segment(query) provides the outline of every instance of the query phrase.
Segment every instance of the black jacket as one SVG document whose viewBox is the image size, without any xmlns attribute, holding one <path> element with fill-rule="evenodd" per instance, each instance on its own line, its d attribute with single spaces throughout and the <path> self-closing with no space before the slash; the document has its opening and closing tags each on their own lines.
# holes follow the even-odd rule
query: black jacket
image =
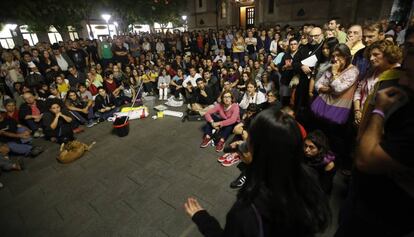
<svg viewBox="0 0 414 237">
<path fill-rule="evenodd" d="M 28 115 L 32 115 L 32 111 L 30 106 L 26 103 L 24 103 L 20 106 L 19 113 L 19 117 L 23 125 L 24 123 L 25 125 L 25 117 Z M 44 113 L 48 110 L 45 102 L 41 100 L 36 100 L 36 104 L 38 108 L 40 111 L 40 113 Z"/>
</svg>

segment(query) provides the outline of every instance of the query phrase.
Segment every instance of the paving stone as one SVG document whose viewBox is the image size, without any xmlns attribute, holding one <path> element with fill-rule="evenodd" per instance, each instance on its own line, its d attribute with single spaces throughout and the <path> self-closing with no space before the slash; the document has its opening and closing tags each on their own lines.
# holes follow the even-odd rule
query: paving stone
<svg viewBox="0 0 414 237">
<path fill-rule="evenodd" d="M 155 120 L 147 119 L 130 121 L 130 134 L 122 139 L 112 133 L 112 123 L 104 122 L 77 135 L 78 139 L 88 144 L 96 140 L 96 145 L 80 159 L 71 164 L 63 165 L 56 162 L 59 146 L 40 139 L 35 139 L 34 144 L 43 146 L 47 149 L 37 159 L 26 159 L 27 170 L 3 174 L 0 178 L 6 188 L 0 189 L 0 222 L 1 236 L 57 236 L 61 237 L 86 236 L 93 236 L 194 237 L 202 236 L 184 211 L 183 204 L 190 195 L 197 198 L 202 205 L 224 225 L 225 215 L 234 202 L 237 192 L 229 188 L 230 182 L 239 175 L 239 170 L 235 167 L 224 168 L 215 160 L 222 154 L 215 152 L 214 147 L 200 149 L 202 122 L 182 122 L 179 118 L 167 117 L 163 119 Z M 342 179 L 335 178 L 335 184 L 340 187 L 334 189 L 331 203 L 336 211 L 341 202 Z M 326 232 L 332 235 L 335 224 Z"/>
</svg>

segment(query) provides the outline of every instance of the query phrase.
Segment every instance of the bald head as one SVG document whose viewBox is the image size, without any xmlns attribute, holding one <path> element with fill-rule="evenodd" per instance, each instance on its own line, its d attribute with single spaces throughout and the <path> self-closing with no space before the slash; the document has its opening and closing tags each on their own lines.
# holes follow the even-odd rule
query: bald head
<svg viewBox="0 0 414 237">
<path fill-rule="evenodd" d="M 322 29 L 319 27 L 314 27 L 310 32 L 309 34 L 310 38 L 310 44 L 315 45 L 320 44 L 322 42 L 323 38 Z"/>
</svg>

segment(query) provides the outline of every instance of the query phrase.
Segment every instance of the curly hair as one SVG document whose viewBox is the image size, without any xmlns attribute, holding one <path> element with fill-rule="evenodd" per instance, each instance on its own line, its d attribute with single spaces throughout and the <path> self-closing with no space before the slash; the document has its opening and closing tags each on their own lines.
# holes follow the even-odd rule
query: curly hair
<svg viewBox="0 0 414 237">
<path fill-rule="evenodd" d="M 391 42 L 387 40 L 382 40 L 375 42 L 369 46 L 365 52 L 365 57 L 369 60 L 371 52 L 375 49 L 377 49 L 382 52 L 384 56 L 390 64 L 400 63 L 402 59 L 402 50 L 398 46 Z"/>
</svg>

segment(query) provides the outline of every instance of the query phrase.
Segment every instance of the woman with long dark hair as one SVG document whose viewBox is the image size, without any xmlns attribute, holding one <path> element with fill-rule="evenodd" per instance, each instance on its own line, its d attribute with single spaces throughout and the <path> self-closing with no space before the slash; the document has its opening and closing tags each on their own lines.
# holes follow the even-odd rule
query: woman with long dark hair
<svg viewBox="0 0 414 237">
<path fill-rule="evenodd" d="M 296 236 L 312 236 L 322 231 L 328 226 L 330 219 L 330 213 L 327 199 L 308 167 L 304 163 L 302 137 L 296 122 L 292 117 L 276 109 L 268 109 L 258 114 L 249 128 L 248 146 L 253 159 L 246 171 L 247 183 L 240 189 L 235 203 L 227 215 L 226 226 L 222 229 L 216 219 L 208 214 L 194 198 L 189 198 L 185 206 L 186 211 L 192 218 L 204 236 Z"/>
<path fill-rule="evenodd" d="M 336 172 L 334 161 L 336 156 L 330 151 L 328 140 L 324 133 L 319 130 L 315 130 L 307 135 L 304 141 L 304 145 L 305 163 L 311 167 L 317 173 L 318 179 L 323 190 L 328 194 L 330 194 L 333 186 L 333 179 Z"/>
</svg>

